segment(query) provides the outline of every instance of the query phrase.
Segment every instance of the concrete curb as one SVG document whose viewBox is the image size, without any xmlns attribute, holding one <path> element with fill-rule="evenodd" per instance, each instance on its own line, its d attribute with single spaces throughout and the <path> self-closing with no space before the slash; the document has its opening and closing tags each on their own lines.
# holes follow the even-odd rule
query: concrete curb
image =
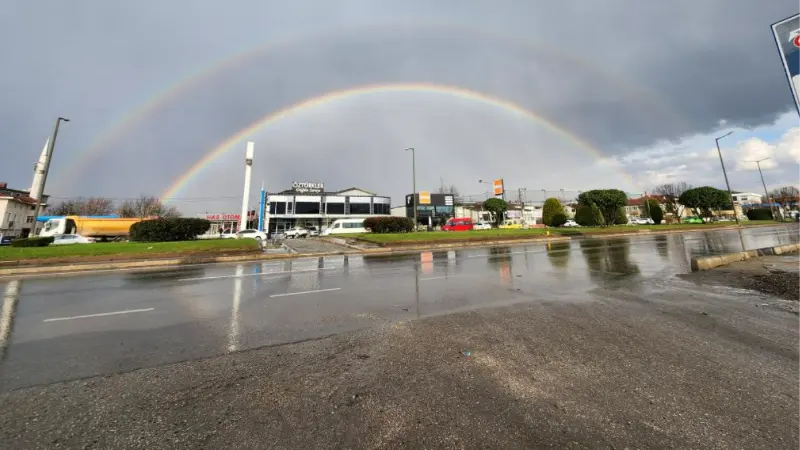
<svg viewBox="0 0 800 450">
<path fill-rule="evenodd" d="M 713 256 L 697 258 L 691 258 L 691 268 L 693 272 L 708 270 L 718 267 L 760 256 L 777 255 L 792 253 L 800 251 L 800 244 L 788 244 L 786 245 L 757 249 L 740 252 L 736 252 Z"/>
<path fill-rule="evenodd" d="M 0 277 L 54 274 L 69 274 L 87 272 L 139 269 L 173 266 L 181 266 L 220 263 L 249 262 L 320 257 L 352 254 L 356 254 L 361 252 L 335 252 L 333 253 L 317 253 L 299 254 L 295 253 L 283 254 L 266 254 L 208 257 L 193 257 L 151 260 L 125 261 L 46 266 L 23 267 L 0 269 Z"/>
</svg>

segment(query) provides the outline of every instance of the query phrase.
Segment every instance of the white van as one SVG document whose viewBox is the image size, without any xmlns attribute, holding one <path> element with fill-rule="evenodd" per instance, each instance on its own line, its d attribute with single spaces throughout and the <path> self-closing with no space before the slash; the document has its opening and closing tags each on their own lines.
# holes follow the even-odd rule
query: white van
<svg viewBox="0 0 800 450">
<path fill-rule="evenodd" d="M 364 219 L 336 219 L 331 225 L 331 226 L 322 231 L 322 235 L 325 236 L 335 234 L 341 234 L 364 233 L 368 231 L 363 227 Z"/>
</svg>

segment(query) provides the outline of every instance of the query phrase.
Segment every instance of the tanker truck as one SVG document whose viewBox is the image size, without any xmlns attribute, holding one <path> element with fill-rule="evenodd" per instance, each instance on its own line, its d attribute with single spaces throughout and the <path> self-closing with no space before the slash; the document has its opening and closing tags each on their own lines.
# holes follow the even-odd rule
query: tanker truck
<svg viewBox="0 0 800 450">
<path fill-rule="evenodd" d="M 60 235 L 65 234 L 75 234 L 87 237 L 91 237 L 101 240 L 111 240 L 128 238 L 130 228 L 133 224 L 150 218 L 106 218 L 71 216 L 64 217 L 56 217 L 48 219 L 38 235 L 43 237 Z"/>
</svg>

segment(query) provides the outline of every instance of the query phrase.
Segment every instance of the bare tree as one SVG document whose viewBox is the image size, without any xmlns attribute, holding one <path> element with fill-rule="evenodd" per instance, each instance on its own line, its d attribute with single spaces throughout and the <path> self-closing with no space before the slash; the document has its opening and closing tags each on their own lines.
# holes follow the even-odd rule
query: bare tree
<svg viewBox="0 0 800 450">
<path fill-rule="evenodd" d="M 800 202 L 800 189 L 794 186 L 783 186 L 777 189 L 776 189 L 769 193 L 770 197 L 777 203 L 786 209 L 793 209 L 797 207 Z M 770 202 L 770 199 L 766 199 L 766 202 Z"/>
<path fill-rule="evenodd" d="M 180 214 L 176 207 L 172 206 L 164 205 L 159 198 L 142 194 L 139 198 L 132 200 L 125 200 L 119 207 L 118 212 L 121 217 L 138 218 L 146 218 L 151 217 L 166 218 L 179 217 Z"/>
<path fill-rule="evenodd" d="M 64 201 L 47 209 L 49 214 L 59 216 L 76 215 L 80 216 L 95 215 L 107 215 L 112 214 L 114 210 L 113 205 L 113 201 L 109 199 L 100 197 L 91 197 L 84 199 L 82 198 Z"/>
<path fill-rule="evenodd" d="M 439 188 L 438 193 L 441 194 L 451 194 L 455 197 L 459 197 L 459 191 L 455 185 L 450 185 L 448 188 L 443 185 Z"/>
<path fill-rule="evenodd" d="M 683 212 L 684 207 L 678 200 L 681 194 L 693 187 L 685 182 L 676 182 L 674 183 L 667 183 L 657 186 L 653 190 L 653 192 L 664 197 L 664 201 L 667 212 L 672 214 L 675 219 L 679 220 Z"/>
</svg>

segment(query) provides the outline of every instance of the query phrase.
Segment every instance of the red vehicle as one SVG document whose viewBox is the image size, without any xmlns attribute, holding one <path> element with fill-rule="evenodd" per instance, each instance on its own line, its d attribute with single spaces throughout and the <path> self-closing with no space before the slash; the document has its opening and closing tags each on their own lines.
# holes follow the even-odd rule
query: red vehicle
<svg viewBox="0 0 800 450">
<path fill-rule="evenodd" d="M 472 219 L 468 218 L 450 218 L 442 228 L 442 231 L 464 231 L 473 230 L 474 225 Z"/>
</svg>

